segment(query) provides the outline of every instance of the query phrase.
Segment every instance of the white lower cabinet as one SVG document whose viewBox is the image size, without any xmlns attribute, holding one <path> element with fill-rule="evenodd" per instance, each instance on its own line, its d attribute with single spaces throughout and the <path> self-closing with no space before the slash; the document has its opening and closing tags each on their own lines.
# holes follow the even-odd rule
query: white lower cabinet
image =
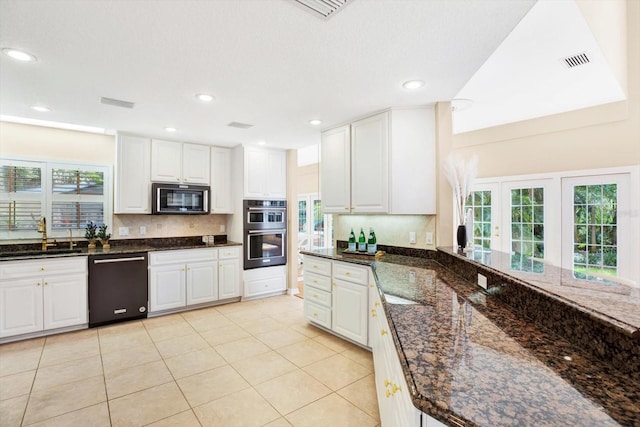
<svg viewBox="0 0 640 427">
<path fill-rule="evenodd" d="M 422 412 L 414 406 L 411 397 L 404 375 L 386 316 L 377 289 L 371 292 L 369 311 L 370 326 L 369 331 L 369 340 L 373 355 L 376 387 L 380 417 L 382 427 L 395 427 L 399 426 L 414 427 L 446 427 L 444 424 Z"/>
<path fill-rule="evenodd" d="M 218 271 L 219 299 L 221 300 L 240 296 L 240 275 L 241 271 L 240 262 L 240 247 L 228 247 L 219 249 L 219 267 Z"/>
<path fill-rule="evenodd" d="M 188 306 L 207 303 L 229 298 L 240 296 L 240 263 L 239 259 L 240 251 L 239 247 L 219 248 L 211 248 L 150 252 L 149 257 L 149 309 L 151 313 L 183 308 Z"/>
<path fill-rule="evenodd" d="M 367 308 L 370 278 L 369 274 L 370 268 L 343 262 L 329 260 L 305 255 L 304 262 L 304 294 L 305 316 L 310 321 L 331 330 L 337 334 L 363 345 L 368 346 L 368 327 Z"/>
<path fill-rule="evenodd" d="M 286 266 L 275 266 L 273 267 L 268 267 L 245 270 L 243 274 L 244 284 L 244 291 L 243 295 L 245 299 L 257 298 L 286 292 Z"/>
<path fill-rule="evenodd" d="M 86 324 L 88 319 L 87 302 L 87 257 L 75 258 L 14 261 L 0 263 L 0 338 L 54 329 Z"/>
</svg>

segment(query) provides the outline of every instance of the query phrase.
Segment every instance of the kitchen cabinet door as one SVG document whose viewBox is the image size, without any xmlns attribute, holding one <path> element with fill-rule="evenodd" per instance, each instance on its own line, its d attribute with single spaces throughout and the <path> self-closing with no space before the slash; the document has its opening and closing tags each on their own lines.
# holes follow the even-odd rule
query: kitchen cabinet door
<svg viewBox="0 0 640 427">
<path fill-rule="evenodd" d="M 218 300 L 218 265 L 216 261 L 207 262 L 191 263 L 186 265 L 186 305 L 192 305 Z"/>
<path fill-rule="evenodd" d="M 43 315 L 44 317 L 44 329 L 51 329 L 83 324 L 88 322 L 88 311 L 87 278 L 86 274 L 71 274 L 73 275 L 55 276 L 44 276 L 42 288 L 44 297 Z"/>
<path fill-rule="evenodd" d="M 149 273 L 149 311 L 153 312 L 186 306 L 186 282 L 185 265 L 168 265 L 166 266 L 159 266 L 150 268 Z"/>
<path fill-rule="evenodd" d="M 176 183 L 181 181 L 182 175 L 182 143 L 171 141 L 158 140 L 154 139 L 151 144 L 151 181 Z"/>
<path fill-rule="evenodd" d="M 210 161 L 211 167 L 211 184 L 210 199 L 211 208 L 210 212 L 213 214 L 224 213 L 233 213 L 233 209 L 231 193 L 231 150 L 226 148 L 211 147 L 211 157 Z"/>
<path fill-rule="evenodd" d="M 245 198 L 286 198 L 286 152 L 274 150 L 266 150 L 251 148 L 246 148 L 244 154 L 244 192 Z"/>
<path fill-rule="evenodd" d="M 211 170 L 210 163 L 210 147 L 208 146 L 196 144 L 184 143 L 182 146 L 182 182 L 189 184 L 195 184 L 210 185 L 210 174 Z"/>
<path fill-rule="evenodd" d="M 354 122 L 351 126 L 351 213 L 388 213 L 388 184 L 389 180 L 388 173 L 389 145 L 389 111 Z"/>
<path fill-rule="evenodd" d="M 368 304 L 368 286 L 357 284 L 334 278 L 332 292 L 332 328 L 335 332 L 363 345 L 367 345 L 368 331 L 367 312 Z"/>
<path fill-rule="evenodd" d="M 43 330 L 43 303 L 42 280 L 39 278 L 28 278 L 26 279 L 15 279 L 8 281 L 0 282 L 0 337 L 5 337 L 39 331 Z"/>
<path fill-rule="evenodd" d="M 222 256 L 219 262 L 219 299 L 226 299 L 240 296 L 240 271 L 241 271 L 239 258 L 231 259 L 222 259 Z"/>
<path fill-rule="evenodd" d="M 324 213 L 336 213 L 341 214 L 350 212 L 351 200 L 351 180 L 350 175 L 351 171 L 350 126 L 346 125 L 322 133 L 321 151 L 320 176 L 321 181 L 322 207 Z"/>
<path fill-rule="evenodd" d="M 150 193 L 151 183 L 151 139 L 127 135 L 118 135 L 116 148 L 115 197 L 114 214 L 151 214 L 151 197 Z"/>
</svg>

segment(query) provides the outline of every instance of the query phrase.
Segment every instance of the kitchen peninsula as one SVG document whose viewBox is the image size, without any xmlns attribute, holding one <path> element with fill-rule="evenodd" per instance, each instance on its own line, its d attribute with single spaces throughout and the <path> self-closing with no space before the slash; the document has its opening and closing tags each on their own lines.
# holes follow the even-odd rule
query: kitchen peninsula
<svg viewBox="0 0 640 427">
<path fill-rule="evenodd" d="M 341 262 L 371 265 L 376 285 L 369 293 L 371 315 L 369 327 L 376 324 L 375 300 L 379 296 L 411 401 L 415 407 L 432 418 L 453 426 L 537 425 L 624 426 L 637 426 L 640 419 L 640 389 L 637 384 L 640 375 L 631 353 L 638 351 L 638 336 L 631 331 L 621 332 L 633 342 L 625 372 L 618 365 L 597 357 L 588 349 L 554 332 L 550 328 L 528 318 L 516 307 L 508 304 L 499 296 L 505 286 L 490 286 L 486 292 L 467 278 L 459 266 L 462 261 L 475 270 L 477 263 L 446 249 L 431 251 L 413 257 L 390 254 L 372 261 L 351 257 L 338 250 L 307 251 L 304 255 Z M 389 391 L 376 365 L 376 379 L 379 401 L 385 399 L 385 390 Z M 393 388 L 386 397 L 403 388 L 401 384 Z M 377 349 L 372 343 L 375 363 Z M 370 331 L 371 338 L 379 331 Z M 548 317 L 557 318 L 548 311 Z M 582 332 L 594 331 L 589 327 Z"/>
</svg>

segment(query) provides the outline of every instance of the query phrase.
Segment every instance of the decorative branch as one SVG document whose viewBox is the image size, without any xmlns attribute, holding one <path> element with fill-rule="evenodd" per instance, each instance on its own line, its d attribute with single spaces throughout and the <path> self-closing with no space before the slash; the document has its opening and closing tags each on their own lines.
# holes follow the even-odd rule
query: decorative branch
<svg viewBox="0 0 640 427">
<path fill-rule="evenodd" d="M 451 152 L 443 164 L 443 171 L 446 178 L 452 188 L 456 204 L 456 208 L 458 219 L 461 225 L 465 223 L 466 200 L 471 193 L 477 172 L 478 162 L 477 156 L 472 156 L 466 163 L 464 159 L 456 159 Z"/>
</svg>

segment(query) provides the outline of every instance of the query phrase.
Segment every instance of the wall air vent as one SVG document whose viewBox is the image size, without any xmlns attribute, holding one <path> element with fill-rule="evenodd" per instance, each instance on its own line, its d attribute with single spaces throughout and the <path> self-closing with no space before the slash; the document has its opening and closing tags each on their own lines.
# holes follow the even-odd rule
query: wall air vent
<svg viewBox="0 0 640 427">
<path fill-rule="evenodd" d="M 254 126 L 254 125 L 236 122 L 232 122 L 227 125 L 230 127 L 232 127 L 242 129 L 248 129 Z"/>
<path fill-rule="evenodd" d="M 292 1 L 311 13 L 316 16 L 324 19 L 328 19 L 333 16 L 337 12 L 343 8 L 350 0 L 292 0 Z"/>
<path fill-rule="evenodd" d="M 127 108 L 131 109 L 136 105 L 132 102 L 102 97 L 99 99 L 101 104 L 110 105 L 118 107 Z"/>
<path fill-rule="evenodd" d="M 578 66 L 588 64 L 590 60 L 585 51 L 582 53 L 578 54 L 568 57 L 562 58 L 561 60 L 567 68 L 574 68 Z"/>
</svg>

